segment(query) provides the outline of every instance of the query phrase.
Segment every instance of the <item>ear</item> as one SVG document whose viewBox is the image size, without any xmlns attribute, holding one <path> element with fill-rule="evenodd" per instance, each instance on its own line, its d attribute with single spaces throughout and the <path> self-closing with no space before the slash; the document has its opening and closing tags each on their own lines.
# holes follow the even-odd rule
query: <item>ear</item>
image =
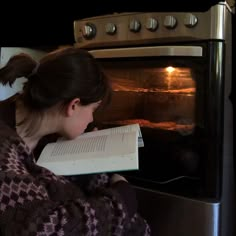
<svg viewBox="0 0 236 236">
<path fill-rule="evenodd" d="M 72 116 L 78 107 L 79 103 L 80 103 L 80 99 L 79 98 L 75 98 L 69 102 L 66 108 L 66 116 Z"/>
</svg>

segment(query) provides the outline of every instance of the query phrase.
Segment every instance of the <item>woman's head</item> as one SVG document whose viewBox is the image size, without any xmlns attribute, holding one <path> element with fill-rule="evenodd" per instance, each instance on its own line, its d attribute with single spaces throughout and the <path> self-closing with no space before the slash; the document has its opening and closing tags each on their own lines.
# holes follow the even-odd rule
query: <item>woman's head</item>
<svg viewBox="0 0 236 236">
<path fill-rule="evenodd" d="M 34 127 L 38 126 L 35 122 L 37 120 L 39 124 L 42 118 L 42 114 L 44 114 L 56 107 L 60 108 L 60 112 L 66 112 L 67 115 L 71 114 L 69 108 L 75 108 L 77 105 L 81 107 L 93 104 L 96 108 L 98 102 L 102 102 L 106 96 L 110 94 L 110 87 L 103 73 L 93 57 L 87 51 L 73 47 L 66 47 L 68 48 L 59 49 L 53 52 L 46 54 L 38 63 L 32 59 L 29 55 L 24 54 L 20 54 L 12 57 L 4 67 L 0 71 L 0 82 L 4 84 L 8 83 L 12 84 L 17 78 L 22 77 L 28 78 L 28 82 L 24 85 L 23 92 L 20 96 L 21 103 L 29 111 L 30 117 L 25 117 L 29 122 L 30 118 L 34 123 Z M 39 118 L 35 119 L 37 115 Z M 32 124 L 31 129 L 32 132 Z"/>
</svg>

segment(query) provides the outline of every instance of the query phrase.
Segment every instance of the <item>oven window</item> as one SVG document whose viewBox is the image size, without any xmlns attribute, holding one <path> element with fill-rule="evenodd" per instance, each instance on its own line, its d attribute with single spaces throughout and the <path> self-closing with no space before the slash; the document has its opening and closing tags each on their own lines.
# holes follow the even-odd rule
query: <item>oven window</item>
<svg viewBox="0 0 236 236">
<path fill-rule="evenodd" d="M 113 65 L 112 67 L 107 65 L 106 70 L 106 74 L 112 82 L 113 93 L 112 104 L 110 108 L 109 116 L 106 115 L 103 120 L 103 124 L 122 125 L 133 123 L 139 123 L 141 127 L 159 130 L 166 130 L 180 133 L 182 135 L 187 135 L 192 133 L 194 129 L 195 119 L 195 103 L 196 83 L 191 73 L 191 68 L 185 67 L 174 67 L 170 66 L 162 67 L 150 67 L 150 65 L 145 66 L 145 62 L 141 67 L 139 63 L 126 63 L 125 66 L 119 67 Z"/>
<path fill-rule="evenodd" d="M 200 123 L 199 105 L 201 102 L 198 94 L 199 86 L 202 86 L 202 78 L 204 75 L 204 66 L 192 60 L 172 59 L 136 59 L 131 60 L 115 60 L 99 61 L 111 83 L 113 91 L 113 97 L 110 105 L 104 110 L 95 114 L 95 120 L 100 128 L 106 128 L 135 123 L 139 123 L 142 131 L 145 146 L 139 149 L 140 159 L 140 167 L 139 171 L 132 171 L 124 173 L 132 179 L 131 181 L 152 183 L 169 188 L 170 184 L 164 185 L 170 180 L 178 179 L 178 184 L 186 180 L 180 177 L 187 176 L 191 186 L 193 181 L 198 181 L 200 173 L 200 149 L 196 148 L 195 141 L 195 132 L 196 128 Z M 178 191 L 183 191 L 177 186 Z"/>
</svg>

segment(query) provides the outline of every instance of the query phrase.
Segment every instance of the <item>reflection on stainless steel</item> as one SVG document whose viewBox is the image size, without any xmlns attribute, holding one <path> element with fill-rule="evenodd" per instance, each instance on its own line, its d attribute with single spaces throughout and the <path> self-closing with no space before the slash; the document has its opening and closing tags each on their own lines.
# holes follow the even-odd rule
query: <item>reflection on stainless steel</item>
<svg viewBox="0 0 236 236">
<path fill-rule="evenodd" d="M 150 190 L 134 186 L 137 193 L 139 204 L 140 211 L 145 218 L 152 226 L 152 235 L 171 236 L 219 236 L 220 219 L 220 210 L 223 205 L 219 202 L 215 201 L 211 201 L 208 199 L 195 199 L 187 198 L 171 194 L 155 191 Z M 228 234 L 220 234 L 220 235 L 224 236 L 228 236 Z"/>
<path fill-rule="evenodd" d="M 123 57 L 121 58 L 130 57 L 140 57 L 161 56 L 189 56 L 200 57 L 203 55 L 203 51 L 202 47 L 198 46 L 161 46 L 157 47 L 143 47 L 123 49 L 122 48 L 116 49 L 106 49 L 94 50 L 90 50 L 90 53 L 96 58 L 106 58 Z"/>
<path fill-rule="evenodd" d="M 194 128 L 195 125 L 192 123 L 186 123 L 191 121 L 185 121 L 183 120 L 178 123 L 170 121 L 160 122 L 157 123 L 153 122 L 148 121 L 150 120 L 138 119 L 133 119 L 131 120 L 120 120 L 108 122 L 104 122 L 104 124 L 123 125 L 137 123 L 142 127 L 156 129 L 161 129 L 165 130 L 174 131 L 181 133 L 183 135 L 190 134 L 193 132 Z"/>
</svg>

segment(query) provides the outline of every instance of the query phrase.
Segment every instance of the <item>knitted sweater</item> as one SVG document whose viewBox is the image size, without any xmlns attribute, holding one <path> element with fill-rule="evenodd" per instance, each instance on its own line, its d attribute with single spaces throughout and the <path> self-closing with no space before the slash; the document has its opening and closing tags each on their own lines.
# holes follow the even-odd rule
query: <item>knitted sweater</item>
<svg viewBox="0 0 236 236">
<path fill-rule="evenodd" d="M 109 175 L 103 174 L 81 176 L 70 178 L 55 175 L 50 171 L 37 165 L 34 160 L 35 156 L 24 142 L 17 134 L 13 126 L 15 110 L 13 105 L 8 104 L 7 108 L 0 104 L 0 122 L 0 235 L 7 236 L 31 236 L 35 235 L 40 236 L 60 236 L 65 235 L 71 236 L 75 235 L 88 236 L 106 236 L 115 235 L 150 236 L 150 228 L 146 222 L 136 211 L 137 206 L 134 191 L 130 185 L 124 181 L 120 181 L 111 186 L 109 183 Z M 11 119 L 6 119 L 6 116 L 11 116 Z"/>
</svg>

